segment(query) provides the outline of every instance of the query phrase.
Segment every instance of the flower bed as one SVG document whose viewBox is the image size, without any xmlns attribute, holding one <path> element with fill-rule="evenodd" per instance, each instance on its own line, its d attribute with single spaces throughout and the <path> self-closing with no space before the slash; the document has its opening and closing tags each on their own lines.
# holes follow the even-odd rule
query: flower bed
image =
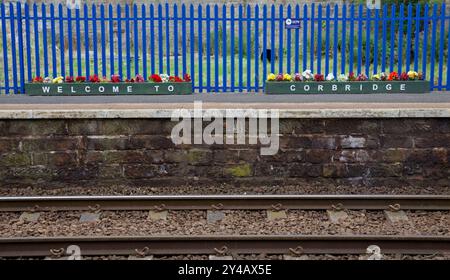
<svg viewBox="0 0 450 280">
<path fill-rule="evenodd" d="M 430 85 L 428 81 L 423 80 L 422 74 L 414 71 L 404 72 L 399 75 L 395 71 L 388 74 L 383 73 L 374 75 L 370 79 L 364 74 L 360 74 L 356 76 L 352 73 L 347 74 L 341 74 L 336 78 L 330 73 L 325 77 L 321 74 L 313 74 L 309 69 L 301 73 L 296 73 L 295 75 L 285 74 L 269 74 L 265 87 L 266 94 L 358 94 L 381 93 L 425 93 L 430 91 Z"/>
<path fill-rule="evenodd" d="M 46 78 L 36 77 L 29 83 L 25 83 L 25 91 L 28 95 L 39 96 L 43 96 L 60 95 L 64 96 L 79 95 L 147 95 L 180 94 L 192 94 L 192 83 L 189 75 L 185 74 L 183 78 L 173 76 L 153 74 L 147 80 L 139 74 L 134 78 L 122 81 L 121 77 L 117 75 L 112 75 L 110 79 L 100 78 L 96 75 L 91 75 L 88 80 L 85 76 L 71 77 L 66 77 Z"/>
</svg>

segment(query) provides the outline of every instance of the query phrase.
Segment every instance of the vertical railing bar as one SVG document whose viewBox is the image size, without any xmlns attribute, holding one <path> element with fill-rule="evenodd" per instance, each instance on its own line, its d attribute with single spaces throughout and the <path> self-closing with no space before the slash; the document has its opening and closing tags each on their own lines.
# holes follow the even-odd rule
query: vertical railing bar
<svg viewBox="0 0 450 280">
<path fill-rule="evenodd" d="M 76 44 L 77 54 L 77 72 L 78 76 L 81 76 L 82 74 L 81 55 L 81 41 L 80 20 L 80 9 L 77 8 L 76 11 L 76 40 L 77 46 Z M 45 55 L 46 46 L 44 46 L 44 53 Z M 45 66 L 47 64 L 46 61 L 46 59 L 44 59 Z"/>
<path fill-rule="evenodd" d="M 445 30 L 445 16 L 446 6 L 444 1 L 441 6 L 441 12 L 440 10 L 441 15 L 440 26 L 440 37 L 439 44 L 440 42 L 439 49 L 439 59 L 438 74 L 439 72 L 438 81 L 438 90 L 442 90 L 443 70 L 443 62 L 444 44 L 445 36 L 444 38 Z M 447 55 L 448 53 L 448 46 L 447 48 Z"/>
<path fill-rule="evenodd" d="M 396 7 L 394 3 L 391 7 L 391 20 L 390 39 L 390 44 L 391 42 L 390 49 L 390 72 L 392 72 L 394 71 L 394 67 L 395 47 L 395 43 L 394 38 L 395 32 L 395 23 L 396 11 Z"/>
<path fill-rule="evenodd" d="M 162 5 L 158 3 L 158 55 L 159 69 L 159 73 L 163 73 L 163 54 L 164 56 L 163 49 L 163 34 L 164 36 L 162 29 Z M 194 81 L 195 77 L 194 78 L 194 73 L 192 73 L 192 81 Z M 191 42 L 192 48 L 193 46 L 193 42 Z M 192 58 L 191 63 L 192 64 L 193 63 L 193 59 Z M 192 18 L 191 24 L 193 23 L 193 19 Z M 193 29 L 190 31 L 193 32 Z M 193 17 L 193 15 L 190 16 Z"/>
<path fill-rule="evenodd" d="M 58 5 L 59 19 L 59 25 L 60 39 L 59 37 L 60 45 L 60 66 L 61 76 L 65 77 L 65 51 L 64 32 L 64 22 L 63 18 L 64 16 L 63 11 L 63 7 L 61 3 Z"/>
<path fill-rule="evenodd" d="M 52 48 L 51 46 L 52 58 L 52 67 L 53 77 L 56 77 L 57 75 L 57 68 L 56 49 L 56 42 L 55 23 L 55 12 L 54 5 L 52 2 L 50 5 L 50 13 L 51 33 L 51 40 Z"/>
<path fill-rule="evenodd" d="M 246 55 L 247 75 L 246 79 L 247 89 L 246 87 L 247 92 L 250 92 L 251 88 L 251 21 L 249 20 L 251 17 L 251 11 L 250 6 L 251 5 L 247 4 L 246 9 L 246 18 L 247 36 L 247 40 L 246 42 L 247 46 Z"/>
<path fill-rule="evenodd" d="M 238 11 L 239 23 L 238 21 L 239 35 L 239 76 L 238 74 L 239 80 L 239 91 L 242 92 L 243 90 L 243 33 L 243 9 L 242 5 L 239 5 Z M 217 89 L 217 84 L 216 87 Z"/>
<path fill-rule="evenodd" d="M 230 44 L 230 50 L 231 56 L 230 60 L 231 72 L 231 91 L 234 92 L 235 90 L 235 9 L 233 3 L 230 8 L 231 9 L 230 14 L 231 19 L 230 28 L 230 35 L 231 39 Z M 208 55 L 207 60 L 209 63 L 209 57 Z M 209 28 L 208 26 L 208 36 L 209 34 Z M 208 73 L 209 77 L 210 73 Z"/>
<path fill-rule="evenodd" d="M 7 46 L 7 42 L 6 23 L 6 11 L 5 13 L 6 7 L 4 2 L 0 3 L 1 11 L 2 32 L 3 52 L 4 75 L 5 89 L 5 93 L 9 95 L 9 73 L 8 69 L 9 69 Z M 38 57 L 36 57 L 37 61 L 38 64 L 39 62 Z M 36 12 L 36 6 L 34 3 L 34 7 Z M 36 28 L 36 23 L 35 26 Z"/>
<path fill-rule="evenodd" d="M 131 78 L 131 53 L 130 34 L 130 18 L 131 20 L 130 13 L 130 8 L 128 4 L 126 4 L 125 7 L 125 34 L 126 41 L 125 39 L 126 45 L 126 78 L 129 79 Z"/>
<path fill-rule="evenodd" d="M 407 73 L 410 69 L 410 65 L 411 47 L 411 38 L 412 18 L 412 6 L 410 2 L 407 7 L 407 22 L 408 20 L 407 27 L 407 36 L 406 55 L 406 71 Z"/>
<path fill-rule="evenodd" d="M 362 69 L 362 25 L 363 8 L 361 4 L 360 4 L 358 8 L 358 42 L 357 61 L 357 73 L 361 73 Z"/>
<path fill-rule="evenodd" d="M 378 70 L 378 36 L 379 18 L 379 9 L 376 9 L 375 12 L 374 32 L 374 47 L 373 56 L 374 54 L 373 70 L 372 74 L 376 74 Z"/>
<path fill-rule="evenodd" d="M 167 1 L 165 4 L 165 20 L 166 26 L 165 30 L 166 36 L 165 41 L 166 39 L 166 62 L 167 64 L 166 69 L 166 73 L 167 75 L 171 75 L 170 58 L 170 16 L 169 5 Z"/>
<path fill-rule="evenodd" d="M 135 4 L 133 4 L 133 19 L 134 39 L 134 65 L 135 71 L 134 76 L 137 76 L 135 75 L 140 74 L 139 67 L 139 46 L 138 27 L 138 12 L 137 5 Z"/>
<path fill-rule="evenodd" d="M 427 77 L 426 68 L 427 70 L 427 60 L 428 32 L 429 11 L 429 7 L 427 3 L 425 4 L 424 15 L 424 23 L 423 40 L 422 51 L 423 49 L 422 56 L 422 74 L 424 79 L 428 78 Z"/>
<path fill-rule="evenodd" d="M 199 84 L 199 92 L 203 92 L 203 51 L 202 53 L 203 45 L 202 39 L 203 37 L 203 30 L 202 32 L 203 21 L 202 23 L 203 17 L 202 13 L 203 7 L 200 5 L 198 5 L 198 16 L 197 14 L 198 20 L 198 74 L 199 80 L 198 78 Z"/>
<path fill-rule="evenodd" d="M 106 43 L 105 24 L 105 11 L 104 4 L 101 4 L 100 7 L 100 15 L 101 35 L 101 47 L 102 67 L 102 76 L 106 78 Z"/>
<path fill-rule="evenodd" d="M 437 3 L 433 5 L 432 25 L 432 34 L 430 62 L 430 78 L 431 90 L 435 89 L 434 88 L 434 77 L 435 73 L 434 69 L 435 63 L 435 51 L 436 46 L 435 45 L 436 41 L 437 25 Z"/>
<path fill-rule="evenodd" d="M 320 3 L 318 6 L 318 31 L 317 50 L 317 73 L 322 73 L 321 65 L 322 65 L 321 61 L 322 57 L 322 6 Z"/>
<path fill-rule="evenodd" d="M 347 22 L 346 16 L 347 6 L 345 5 L 343 5 L 342 10 L 342 32 L 341 53 L 341 72 L 344 73 L 346 72 L 346 54 L 345 56 L 346 48 L 346 20 Z"/>
<path fill-rule="evenodd" d="M 118 59 L 118 74 L 122 79 L 124 78 L 123 73 L 123 55 L 122 46 L 123 48 L 122 41 L 122 19 L 123 21 L 122 13 L 122 9 L 119 3 L 117 6 L 117 39 Z M 125 36 L 128 36 L 126 32 Z"/>
<path fill-rule="evenodd" d="M 155 31 L 155 26 L 154 20 L 155 22 L 154 13 L 154 5 L 152 4 L 150 4 L 150 44 L 151 56 L 150 60 L 151 64 L 151 74 L 155 74 L 156 73 L 155 58 L 155 35 L 154 37 Z"/>
<path fill-rule="evenodd" d="M 295 31 L 295 67 L 295 73 L 298 73 L 299 71 L 299 43 L 300 45 L 299 38 L 299 28 L 296 28 Z M 296 19 L 299 19 L 300 15 L 300 6 L 297 4 L 296 3 L 295 10 L 295 15 Z M 266 76 L 265 74 L 264 77 Z M 264 29 L 265 31 L 265 28 Z"/>
<path fill-rule="evenodd" d="M 259 66 L 259 59 L 258 57 L 259 51 L 259 7 L 257 4 L 255 7 L 255 36 L 254 40 L 255 44 L 255 52 L 253 58 L 254 56 L 255 66 L 255 92 L 259 92 L 259 73 L 260 75 Z"/>
<path fill-rule="evenodd" d="M 272 4 L 271 9 L 271 20 L 270 18 L 271 24 L 271 36 L 270 40 L 271 50 L 271 58 L 270 60 L 271 66 L 270 70 L 272 74 L 273 73 L 275 72 L 275 16 L 276 18 L 275 9 L 275 5 Z"/>
<path fill-rule="evenodd" d="M 211 22 L 210 24 L 211 18 L 211 9 L 209 4 L 207 4 L 206 7 L 206 58 L 206 88 L 207 92 L 211 92 L 211 55 L 210 51 L 211 30 Z"/>
<path fill-rule="evenodd" d="M 398 54 L 398 70 L 399 76 L 402 72 L 403 58 L 403 34 L 404 30 L 403 26 L 404 16 L 404 7 L 403 2 L 401 5 L 400 3 L 399 18 L 399 33 Z"/>
<path fill-rule="evenodd" d="M 355 8 L 354 4 L 351 4 L 350 11 L 350 30 L 349 49 L 349 72 L 353 72 L 354 54 L 354 26 Z"/>
<path fill-rule="evenodd" d="M 222 86 L 222 91 L 225 92 L 227 88 L 227 39 L 226 34 L 227 36 L 226 29 L 227 29 L 226 24 L 227 11 L 226 9 L 227 5 L 226 7 L 225 3 L 222 7 L 222 18 L 223 16 L 222 25 L 222 81 L 223 79 Z"/>
<path fill-rule="evenodd" d="M 339 5 L 335 4 L 334 9 L 334 38 L 333 43 L 334 47 L 333 52 L 333 74 L 336 78 L 337 76 L 337 70 L 338 50 L 338 6 Z"/>
<path fill-rule="evenodd" d="M 365 73 L 368 77 L 369 76 L 370 64 L 370 29 L 371 13 L 371 9 L 366 9 L 366 43 L 365 63 Z"/>
<path fill-rule="evenodd" d="M 25 76 L 25 70 L 24 57 L 23 48 L 24 50 L 23 41 L 22 14 L 21 7 L 22 3 L 18 2 L 16 8 L 17 6 L 17 12 L 18 32 L 18 38 L 19 58 L 20 79 L 20 93 L 24 94 Z"/>
<path fill-rule="evenodd" d="M 142 59 L 143 71 L 143 75 L 144 79 L 147 79 L 148 75 L 147 64 L 147 28 L 146 5 L 142 3 L 141 8 L 141 17 L 142 23 L 141 21 L 142 29 Z"/>
<path fill-rule="evenodd" d="M 386 52 L 387 46 L 386 48 L 387 42 L 386 32 L 387 24 L 387 5 L 383 5 L 383 12 L 382 31 L 382 50 L 381 67 L 381 71 L 384 72 L 385 72 L 386 68 L 386 61 L 387 59 Z"/>
<path fill-rule="evenodd" d="M 85 4 L 83 5 L 84 9 L 84 30 L 85 40 L 84 38 L 85 44 L 85 65 L 87 79 L 90 75 L 90 64 L 89 45 L 89 23 L 88 19 L 89 15 L 88 12 L 88 8 L 87 4 Z"/>
<path fill-rule="evenodd" d="M 311 17 L 310 15 L 311 26 L 310 33 L 311 31 L 310 38 L 310 69 L 314 74 L 314 63 L 315 49 L 314 45 L 315 37 L 314 39 L 315 15 L 315 6 L 314 2 L 312 2 L 311 7 Z"/>
<path fill-rule="evenodd" d="M 74 76 L 73 57 L 73 46 L 72 27 L 72 13 L 70 8 L 67 8 L 68 26 L 68 50 L 69 70 L 69 74 L 72 78 Z M 37 32 L 36 35 L 34 36 L 37 36 Z"/>
<path fill-rule="evenodd" d="M 331 5 L 327 4 L 326 9 L 326 38 L 325 57 L 325 75 L 328 75 L 329 73 L 329 69 L 330 51 L 330 6 Z"/>
<path fill-rule="evenodd" d="M 279 7 L 279 49 L 278 59 L 279 61 L 279 73 L 283 73 L 283 32 L 284 34 L 283 25 L 284 21 L 283 16 L 283 7 L 281 4 Z"/>
<path fill-rule="evenodd" d="M 414 52 L 414 71 L 418 71 L 419 67 L 418 62 L 419 53 L 419 49 L 420 25 L 420 10 L 421 4 L 419 3 L 415 6 L 416 8 L 415 28 L 415 34 L 414 41 L 415 45 Z"/>
<path fill-rule="evenodd" d="M 109 4 L 109 12 L 108 16 L 109 24 L 109 31 L 110 37 L 109 35 L 110 59 L 110 75 L 111 75 L 115 74 L 114 55 L 114 25 L 113 20 L 114 16 L 113 12 L 113 8 L 112 4 Z"/>
<path fill-rule="evenodd" d="M 43 29 L 42 30 L 43 40 L 43 44 L 44 72 L 45 77 L 49 76 L 49 71 L 48 67 L 49 63 L 48 58 L 47 37 L 47 34 L 46 7 L 44 3 L 42 5 L 42 25 Z M 13 66 L 14 68 L 14 63 Z"/>
<path fill-rule="evenodd" d="M 302 56 L 303 62 L 303 70 L 306 70 L 307 68 L 307 54 L 308 42 L 307 35 L 308 17 L 308 11 L 307 6 L 308 5 L 304 4 L 303 9 L 303 58 Z"/>
<path fill-rule="evenodd" d="M 446 90 L 450 90 L 450 56 L 447 52 L 447 66 L 446 70 L 447 74 L 446 85 Z M 448 37 L 447 42 L 447 48 L 450 48 L 450 20 L 448 20 L 448 28 L 449 32 L 447 34 Z"/>
<path fill-rule="evenodd" d="M 291 73 L 291 29 L 286 29 L 286 71 L 287 73 Z M 288 4 L 287 9 L 287 18 L 291 18 L 292 16 L 291 6 L 292 5 Z M 285 30 L 283 29 L 282 28 L 280 32 L 282 32 Z"/>
<path fill-rule="evenodd" d="M 174 31 L 173 35 L 174 39 L 174 74 L 175 76 L 179 76 L 178 57 L 179 53 L 178 38 L 178 8 L 177 4 L 174 4 L 173 10 L 174 14 Z"/>
<path fill-rule="evenodd" d="M 25 26 L 26 44 L 27 64 L 27 73 L 28 81 L 32 81 L 32 72 L 31 68 L 32 64 L 31 53 L 31 44 L 30 31 L 31 33 L 30 26 L 30 7 L 28 3 L 25 3 Z"/>
<path fill-rule="evenodd" d="M 191 75 L 193 90 L 195 87 L 195 77 L 194 64 L 195 66 L 194 57 L 195 44 L 194 29 L 194 8 L 193 4 L 190 4 L 190 63 Z"/>
<path fill-rule="evenodd" d="M 10 3 L 9 5 L 10 9 L 9 8 L 10 18 L 10 22 L 11 34 L 10 32 L 11 40 L 11 46 L 12 66 L 13 86 L 13 94 L 17 93 L 18 88 L 17 67 L 16 45 L 15 20 L 14 4 Z"/>
<path fill-rule="evenodd" d="M 182 73 L 183 75 L 187 73 L 187 63 L 186 56 L 187 58 L 186 45 L 186 21 L 187 23 L 186 14 L 186 6 L 183 2 L 182 7 Z M 208 31 L 209 33 L 209 28 Z M 191 75 L 193 74 L 192 72 Z"/>
</svg>

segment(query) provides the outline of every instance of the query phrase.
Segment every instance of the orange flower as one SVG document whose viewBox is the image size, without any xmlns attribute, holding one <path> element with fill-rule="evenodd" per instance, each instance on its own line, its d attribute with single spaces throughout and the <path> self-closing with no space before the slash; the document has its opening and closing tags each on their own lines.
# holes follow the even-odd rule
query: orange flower
<svg viewBox="0 0 450 280">
<path fill-rule="evenodd" d="M 394 71 L 390 73 L 388 77 L 389 82 L 390 81 L 397 80 L 399 79 L 398 73 Z"/>
</svg>

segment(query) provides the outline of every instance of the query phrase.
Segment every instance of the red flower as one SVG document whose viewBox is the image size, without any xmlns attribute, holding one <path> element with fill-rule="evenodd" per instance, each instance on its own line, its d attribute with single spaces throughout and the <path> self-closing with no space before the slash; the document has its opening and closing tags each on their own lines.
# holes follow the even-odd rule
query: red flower
<svg viewBox="0 0 450 280">
<path fill-rule="evenodd" d="M 355 81 L 356 79 L 356 78 L 353 72 L 350 72 L 348 78 L 349 81 Z"/>
<path fill-rule="evenodd" d="M 191 80 L 191 78 L 189 74 L 184 74 L 183 78 L 185 82 L 190 82 Z"/>
<path fill-rule="evenodd" d="M 77 81 L 75 82 L 85 82 L 86 81 L 86 77 L 84 76 L 77 76 L 75 80 Z"/>
<path fill-rule="evenodd" d="M 33 78 L 32 81 L 34 83 L 42 83 L 43 82 L 43 78 L 39 76 L 37 76 Z"/>
<path fill-rule="evenodd" d="M 183 82 L 183 79 L 179 78 L 181 77 L 175 76 L 170 76 L 169 79 L 170 82 Z"/>
<path fill-rule="evenodd" d="M 137 74 L 135 78 L 135 82 L 137 83 L 141 83 L 145 82 L 145 80 L 143 76 L 139 74 Z"/>
<path fill-rule="evenodd" d="M 283 81 L 283 75 L 284 74 L 280 73 L 276 76 L 276 81 Z"/>
<path fill-rule="evenodd" d="M 157 74 L 152 74 L 149 78 L 149 80 L 155 82 L 159 83 L 163 81 L 162 80 L 161 77 Z"/>
<path fill-rule="evenodd" d="M 401 72 L 400 79 L 401 80 L 405 81 L 409 79 L 409 78 L 406 72 L 403 72 L 402 74 Z"/>
<path fill-rule="evenodd" d="M 125 82 L 130 83 L 134 83 L 135 81 L 133 78 L 129 79 L 127 78 L 125 81 Z"/>
<path fill-rule="evenodd" d="M 314 77 L 315 81 L 319 82 L 324 81 L 324 75 L 322 74 L 315 74 Z"/>
<path fill-rule="evenodd" d="M 398 72 L 393 71 L 395 72 L 391 72 L 388 77 L 388 79 L 389 81 L 398 80 L 399 78 L 398 74 L 396 73 Z"/>
<path fill-rule="evenodd" d="M 72 76 L 68 76 L 65 78 L 65 82 L 68 83 L 74 83 L 75 82 L 73 77 Z"/>
<path fill-rule="evenodd" d="M 100 81 L 100 80 L 97 74 L 93 74 L 95 75 L 91 75 L 89 78 L 89 82 L 95 83 L 99 83 Z"/>
<path fill-rule="evenodd" d="M 120 83 L 121 81 L 121 79 L 119 75 L 117 75 L 113 74 L 111 77 L 111 82 L 114 83 Z"/>
</svg>

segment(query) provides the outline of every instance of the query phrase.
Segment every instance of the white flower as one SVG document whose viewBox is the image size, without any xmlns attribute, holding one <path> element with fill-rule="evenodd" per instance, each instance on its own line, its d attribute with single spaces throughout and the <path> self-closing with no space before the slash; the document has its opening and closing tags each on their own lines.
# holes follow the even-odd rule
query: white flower
<svg viewBox="0 0 450 280">
<path fill-rule="evenodd" d="M 160 75 L 162 82 L 168 82 L 169 80 L 169 75 L 165 74 L 160 74 Z"/>
<path fill-rule="evenodd" d="M 343 74 L 339 74 L 341 75 L 338 75 L 337 79 L 339 80 L 337 81 L 347 81 L 348 79 L 347 75 Z"/>
<path fill-rule="evenodd" d="M 49 77 L 45 77 L 43 81 L 43 83 L 52 83 L 53 79 Z"/>
<path fill-rule="evenodd" d="M 303 76 L 305 80 L 313 80 L 314 78 L 313 74 L 312 74 L 311 70 L 308 69 L 306 70 L 302 73 L 302 77 Z"/>
<path fill-rule="evenodd" d="M 331 73 L 329 73 L 326 78 L 327 81 L 331 81 L 335 79 L 334 75 Z"/>
</svg>

